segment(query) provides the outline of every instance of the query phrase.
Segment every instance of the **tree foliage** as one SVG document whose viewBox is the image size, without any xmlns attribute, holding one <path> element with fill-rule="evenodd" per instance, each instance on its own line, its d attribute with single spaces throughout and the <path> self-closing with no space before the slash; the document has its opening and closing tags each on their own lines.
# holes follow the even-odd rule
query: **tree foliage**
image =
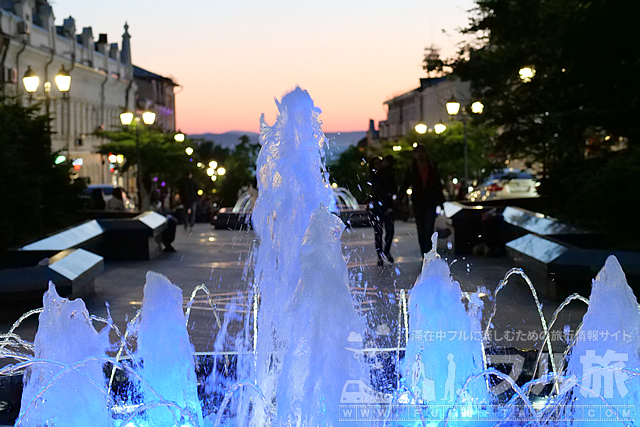
<svg viewBox="0 0 640 427">
<path fill-rule="evenodd" d="M 191 144 L 188 140 L 182 143 L 175 142 L 172 134 L 165 134 L 160 129 L 153 127 L 148 127 L 138 124 L 139 128 L 140 154 L 140 160 L 143 172 L 143 183 L 148 193 L 153 178 L 157 177 L 159 181 L 165 181 L 169 187 L 176 187 L 179 182 L 187 173 L 196 169 L 195 165 L 185 153 L 185 148 Z M 111 141 L 102 145 L 97 152 L 104 155 L 115 154 L 123 154 L 125 163 L 116 166 L 122 174 L 136 167 L 137 161 L 136 133 L 135 122 L 133 126 L 125 126 L 117 131 L 100 131 L 99 135 Z"/>
<path fill-rule="evenodd" d="M 212 141 L 187 139 L 182 143 L 175 142 L 172 134 L 163 133 L 159 128 L 142 126 L 140 130 L 140 155 L 143 174 L 143 183 L 148 194 L 153 188 L 154 178 L 165 183 L 173 192 L 177 192 L 183 179 L 190 173 L 203 194 L 214 195 L 226 206 L 233 206 L 237 199 L 237 192 L 242 186 L 255 185 L 255 173 L 257 156 L 260 148 L 259 144 L 252 144 L 247 136 L 240 137 L 240 143 L 233 149 L 225 148 Z M 112 142 L 103 145 L 98 151 L 106 156 L 110 153 L 125 155 L 125 162 L 118 166 L 123 173 L 135 167 L 137 162 L 136 138 L 135 127 L 124 127 L 117 131 L 99 133 Z M 225 175 L 217 175 L 214 182 L 206 171 L 213 160 L 218 164 L 216 168 L 225 168 Z M 185 151 L 187 147 L 193 148 L 193 154 L 187 155 Z"/>
<path fill-rule="evenodd" d="M 486 106 L 482 119 L 503 129 L 498 142 L 500 147 L 513 156 L 531 155 L 548 164 L 570 158 L 582 159 L 588 140 L 591 145 L 606 146 L 615 143 L 622 137 L 636 145 L 640 126 L 638 119 L 640 84 L 637 76 L 640 71 L 640 46 L 632 33 L 633 19 L 623 2 L 592 0 L 478 0 L 472 23 L 464 32 L 480 35 L 483 46 L 478 49 L 468 48 L 455 64 L 455 74 L 471 82 L 473 90 Z M 519 70 L 524 67 L 532 67 L 536 74 L 529 83 L 519 79 Z"/>
<path fill-rule="evenodd" d="M 368 166 L 368 159 L 364 149 L 356 146 L 350 146 L 340 154 L 340 155 L 335 161 L 328 165 L 328 169 L 330 176 L 330 180 L 340 186 L 345 188 L 361 203 L 365 201 L 369 193 L 367 181 L 369 177 Z"/>
<path fill-rule="evenodd" d="M 463 32 L 478 38 L 462 50 L 458 58 L 450 62 L 457 76 L 471 82 L 472 92 L 486 105 L 481 120 L 501 130 L 496 141 L 497 151 L 511 157 L 528 157 L 544 164 L 544 178 L 539 191 L 546 196 L 556 213 L 593 226 L 614 231 L 636 230 L 629 221 L 636 215 L 626 200 L 627 189 L 640 187 L 640 176 L 633 165 L 624 159 L 638 158 L 640 127 L 640 78 L 640 46 L 633 31 L 636 18 L 626 3 L 603 0 L 477 0 L 471 23 Z M 602 214 L 600 205 L 602 197 L 612 203 L 616 199 L 621 210 L 615 220 Z M 535 69 L 535 74 L 529 82 L 520 79 L 519 70 L 525 67 Z"/>
<path fill-rule="evenodd" d="M 440 134 L 429 132 L 422 135 L 412 133 L 406 136 L 401 140 L 408 148 L 412 146 L 414 142 L 424 145 L 431 159 L 437 166 L 442 179 L 456 177 L 460 179 L 464 176 L 464 132 L 463 123 L 454 121 L 449 123 L 446 130 Z M 481 180 L 482 176 L 489 174 L 493 168 L 498 166 L 504 159 L 494 151 L 494 140 L 495 130 L 485 126 L 478 126 L 472 122 L 467 124 L 468 166 L 470 180 Z"/>
<path fill-rule="evenodd" d="M 440 174 L 443 179 L 464 176 L 464 139 L 463 126 L 461 122 L 454 121 L 449 124 L 446 131 L 440 134 L 429 132 L 422 135 L 412 132 L 397 141 L 381 140 L 378 147 L 360 147 L 352 146 L 345 150 L 329 167 L 330 178 L 340 186 L 347 188 L 356 198 L 360 202 L 364 202 L 369 195 L 369 163 L 372 157 L 392 155 L 395 160 L 395 171 L 397 185 L 401 182 L 413 161 L 413 144 L 417 143 L 424 146 L 433 162 L 437 165 Z M 469 122 L 467 126 L 468 158 L 470 179 L 478 179 L 490 173 L 492 169 L 504 163 L 504 158 L 495 154 L 494 145 L 495 129 Z"/>
<path fill-rule="evenodd" d="M 72 224 L 76 219 L 75 213 L 79 206 L 78 192 L 82 189 L 79 185 L 71 184 L 70 177 L 71 164 L 67 162 L 55 165 L 56 153 L 52 153 L 49 125 L 50 117 L 39 114 L 39 105 L 23 106 L 17 99 L 0 99 L 0 178 L 0 249 L 11 247 Z"/>
<path fill-rule="evenodd" d="M 256 187 L 256 163 L 260 148 L 259 143 L 251 143 L 248 136 L 244 135 L 239 138 L 240 142 L 229 154 L 224 161 L 224 166 L 227 172 L 220 179 L 218 195 L 220 196 L 223 206 L 233 206 L 237 200 L 238 194 L 238 190 L 242 187 L 251 185 Z"/>
</svg>

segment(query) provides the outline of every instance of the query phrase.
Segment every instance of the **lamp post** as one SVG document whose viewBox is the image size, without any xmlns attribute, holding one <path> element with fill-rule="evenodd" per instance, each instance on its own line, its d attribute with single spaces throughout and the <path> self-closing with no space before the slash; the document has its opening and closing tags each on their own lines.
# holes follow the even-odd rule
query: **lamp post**
<svg viewBox="0 0 640 427">
<path fill-rule="evenodd" d="M 150 111 L 144 111 L 141 116 L 135 116 L 136 130 L 136 145 L 137 167 L 137 171 L 136 184 L 138 188 L 138 206 L 141 211 L 143 206 L 142 185 L 142 172 L 140 146 L 140 120 L 146 125 L 151 125 L 154 123 L 156 114 Z M 134 120 L 134 113 L 125 110 L 120 116 L 121 123 L 125 126 L 129 126 Z"/>
<path fill-rule="evenodd" d="M 536 71 L 534 67 L 530 66 L 522 67 L 519 71 L 519 76 L 523 83 L 530 83 L 535 76 L 536 74 Z"/>
<path fill-rule="evenodd" d="M 464 184 L 466 188 L 469 184 L 468 175 L 468 151 L 467 128 L 467 113 L 465 108 L 461 108 L 461 104 L 452 96 L 451 100 L 446 105 L 447 113 L 453 118 L 461 112 L 463 127 L 464 151 Z M 476 100 L 471 106 L 471 111 L 476 114 L 481 114 L 484 107 L 482 103 Z"/>
<path fill-rule="evenodd" d="M 174 135 L 174 140 L 177 142 L 181 143 L 185 141 L 185 134 L 181 133 L 183 132 L 177 131 L 179 132 Z"/>
<path fill-rule="evenodd" d="M 419 134 L 423 135 L 423 134 L 427 133 L 428 129 L 427 125 L 421 122 L 415 126 L 415 131 Z M 433 130 L 434 130 L 436 134 L 440 134 L 446 130 L 446 125 L 442 123 L 442 119 L 434 126 Z"/>
<path fill-rule="evenodd" d="M 34 99 L 34 95 L 39 86 L 40 79 L 35 71 L 29 65 L 23 77 L 23 83 L 25 90 L 29 95 L 29 99 L 30 101 Z M 61 68 L 55 77 L 56 86 L 62 95 L 62 99 L 68 100 L 71 81 L 71 76 L 62 64 Z M 48 116 L 50 112 L 50 106 L 51 100 L 56 98 L 50 96 L 51 84 L 49 81 L 45 81 L 43 86 L 44 90 L 44 98 L 35 98 L 36 100 L 45 100 L 45 108 Z"/>
<path fill-rule="evenodd" d="M 435 125 L 434 126 L 434 130 L 436 134 L 440 134 L 444 132 L 446 130 L 447 126 L 440 121 Z"/>
<path fill-rule="evenodd" d="M 34 93 L 38 90 L 40 79 L 35 71 L 29 65 L 23 77 L 23 83 L 25 90 L 29 95 L 30 100 L 34 98 Z M 68 97 L 68 93 L 70 89 L 71 81 L 71 77 L 69 73 L 65 68 L 63 64 L 55 77 L 56 86 L 61 93 L 63 98 Z M 43 98 L 48 106 L 52 98 L 50 95 L 51 83 L 47 81 L 43 84 L 45 97 Z"/>
</svg>

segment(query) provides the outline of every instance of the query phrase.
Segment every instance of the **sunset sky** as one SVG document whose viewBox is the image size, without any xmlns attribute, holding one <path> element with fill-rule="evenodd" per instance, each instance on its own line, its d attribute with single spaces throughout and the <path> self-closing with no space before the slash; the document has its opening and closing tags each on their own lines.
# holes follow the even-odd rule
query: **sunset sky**
<svg viewBox="0 0 640 427">
<path fill-rule="evenodd" d="M 125 20 L 129 23 L 132 40 L 132 56 L 135 64 L 150 71 L 174 78 L 183 87 L 176 96 L 178 127 L 185 133 L 224 132 L 234 130 L 258 132 L 260 115 L 264 112 L 268 123 L 273 123 L 277 111 L 272 99 L 280 97 L 298 85 L 307 90 L 321 110 L 324 132 L 365 130 L 369 119 L 382 120 L 386 118 L 383 102 L 393 96 L 416 87 L 419 78 L 426 76 L 421 64 L 424 48 L 432 43 L 441 48 L 444 57 L 453 55 L 462 37 L 455 31 L 468 23 L 473 0 L 327 0 L 312 2 L 300 0 L 243 0 L 227 1 L 193 0 L 183 2 L 162 0 L 112 0 L 108 2 L 93 0 L 51 0 L 57 25 L 70 15 L 75 18 L 78 32 L 91 25 L 96 40 L 99 33 L 108 33 L 109 43 L 120 42 Z"/>
</svg>

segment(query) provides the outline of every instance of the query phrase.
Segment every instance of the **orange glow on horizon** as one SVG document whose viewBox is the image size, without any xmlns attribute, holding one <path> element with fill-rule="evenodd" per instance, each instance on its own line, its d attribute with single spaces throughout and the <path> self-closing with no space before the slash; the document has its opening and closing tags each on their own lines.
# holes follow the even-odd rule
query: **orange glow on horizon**
<svg viewBox="0 0 640 427">
<path fill-rule="evenodd" d="M 384 102 L 396 94 L 418 87 L 420 78 L 425 76 L 422 66 L 424 48 L 433 44 L 442 49 L 443 58 L 454 55 L 462 38 L 455 30 L 467 25 L 473 0 L 451 0 L 447 2 L 403 0 L 392 2 L 347 2 L 336 0 L 317 2 L 296 2 L 289 0 L 273 2 L 216 2 L 194 0 L 186 6 L 159 0 L 153 5 L 154 20 L 148 19 L 149 13 L 146 3 L 114 0 L 107 9 L 97 0 L 60 0 L 53 5 L 57 25 L 62 25 L 62 17 L 74 16 L 77 28 L 92 27 L 93 34 L 108 33 L 109 42 L 120 44 L 124 22 L 128 21 L 133 63 L 157 74 L 169 77 L 182 86 L 176 95 L 177 128 L 188 134 L 221 133 L 234 130 L 258 132 L 260 116 L 264 113 L 268 125 L 273 123 L 278 112 L 273 99 L 280 98 L 298 85 L 309 92 L 315 103 L 322 111 L 323 131 L 328 132 L 366 131 L 371 118 L 377 123 L 386 118 Z"/>
</svg>

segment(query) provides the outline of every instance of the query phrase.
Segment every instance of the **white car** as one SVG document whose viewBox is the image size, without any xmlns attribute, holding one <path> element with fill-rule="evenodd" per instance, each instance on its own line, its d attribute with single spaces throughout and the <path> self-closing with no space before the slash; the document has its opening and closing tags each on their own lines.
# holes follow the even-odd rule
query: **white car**
<svg viewBox="0 0 640 427">
<path fill-rule="evenodd" d="M 507 169 L 493 173 L 486 181 L 467 195 L 468 200 L 481 202 L 488 200 L 516 198 L 529 198 L 540 197 L 536 189 L 540 184 L 535 178 L 534 174 L 529 172 L 516 169 L 507 168 Z"/>
</svg>

